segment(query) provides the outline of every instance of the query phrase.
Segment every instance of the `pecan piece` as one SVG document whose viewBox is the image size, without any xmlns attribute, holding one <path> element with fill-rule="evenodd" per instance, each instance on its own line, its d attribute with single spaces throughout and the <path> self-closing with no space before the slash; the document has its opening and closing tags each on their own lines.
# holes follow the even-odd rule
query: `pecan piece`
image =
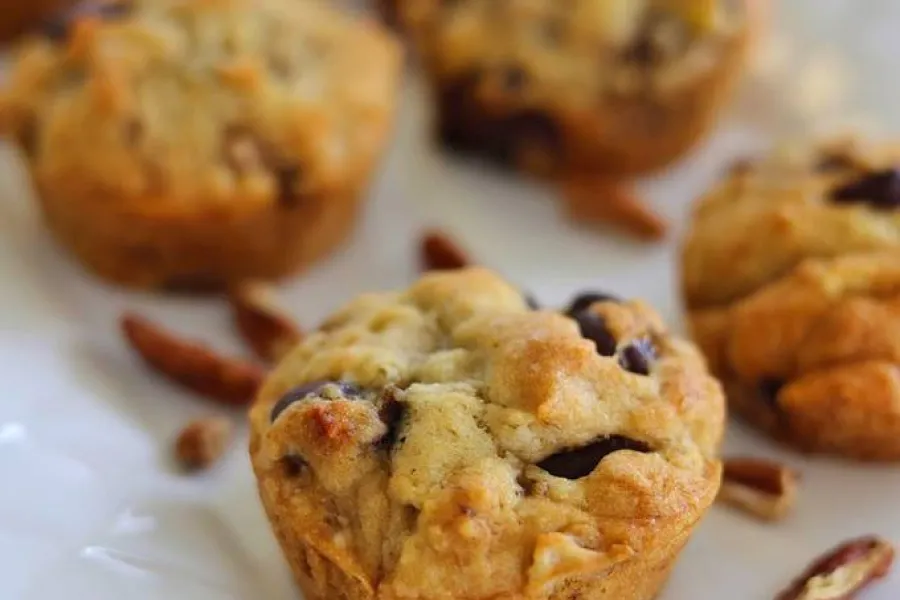
<svg viewBox="0 0 900 600">
<path fill-rule="evenodd" d="M 885 576 L 890 569 L 894 556 L 894 550 L 891 544 L 875 536 L 869 536 L 847 541 L 826 553 L 809 566 L 789 587 L 778 595 L 775 600 L 849 600 L 870 583 Z"/>
<path fill-rule="evenodd" d="M 121 320 L 122 331 L 131 346 L 148 365 L 171 380 L 199 394 L 224 404 L 239 406 L 250 404 L 265 375 L 264 369 L 254 364 L 238 359 L 221 356 L 203 345 L 182 339 L 141 317 L 127 313 Z"/>
<path fill-rule="evenodd" d="M 224 453 L 233 434 L 233 426 L 230 420 L 217 416 L 198 419 L 187 424 L 181 431 L 176 440 L 175 447 L 175 457 L 185 470 L 192 471 L 207 469 L 218 460 Z"/>
<path fill-rule="evenodd" d="M 783 518 L 792 508 L 796 500 L 798 475 L 786 466 L 765 460 L 749 458 L 732 458 L 724 461 L 723 478 L 718 500 L 733 506 L 762 520 L 773 521 Z"/>
<path fill-rule="evenodd" d="M 625 182 L 599 177 L 582 177 L 569 177 L 563 181 L 562 188 L 564 202 L 570 218 L 579 222 L 613 226 L 647 241 L 657 241 L 665 237 L 667 230 L 667 224 L 643 203 L 632 186 Z"/>
<path fill-rule="evenodd" d="M 279 362 L 302 338 L 302 330 L 279 303 L 270 287 L 261 283 L 245 283 L 234 288 L 229 295 L 235 325 L 242 338 L 259 358 L 270 363 Z"/>
<path fill-rule="evenodd" d="M 422 238 L 421 243 L 421 261 L 422 269 L 426 271 L 435 270 L 450 270 L 464 268 L 470 264 L 469 258 L 459 245 L 444 233 L 438 230 L 428 230 Z"/>
</svg>

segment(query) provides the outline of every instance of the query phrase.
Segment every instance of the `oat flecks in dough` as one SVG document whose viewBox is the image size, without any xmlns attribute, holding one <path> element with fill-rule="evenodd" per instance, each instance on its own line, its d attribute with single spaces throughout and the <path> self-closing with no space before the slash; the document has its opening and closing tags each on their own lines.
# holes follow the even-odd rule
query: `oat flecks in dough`
<svg viewBox="0 0 900 600">
<path fill-rule="evenodd" d="M 263 501 L 286 553 L 306 591 L 321 589 L 319 596 L 356 598 L 513 597 L 557 598 L 573 589 L 605 600 L 646 600 L 654 595 L 684 539 L 716 494 L 720 464 L 714 458 L 724 419 L 721 393 L 694 349 L 670 336 L 654 313 L 641 302 L 601 302 L 585 310 L 597 311 L 624 350 L 634 341 L 652 339 L 657 353 L 643 375 L 621 368 L 618 357 L 601 355 L 592 341 L 583 338 L 575 321 L 556 312 L 532 310 L 520 291 L 484 269 L 429 274 L 403 293 L 367 294 L 343 307 L 287 357 L 268 381 L 252 412 L 251 451 Z M 271 421 L 272 407 L 293 390 L 320 380 L 352 382 L 361 392 L 350 397 L 306 395 Z M 559 471 L 572 479 L 551 475 L 538 464 L 608 438 L 617 442 L 585 468 Z M 303 457 L 303 473 L 284 469 L 283 456 Z M 313 552 L 321 560 L 308 570 L 304 560 Z M 390 410 L 384 410 L 385 388 L 390 386 Z"/>
</svg>

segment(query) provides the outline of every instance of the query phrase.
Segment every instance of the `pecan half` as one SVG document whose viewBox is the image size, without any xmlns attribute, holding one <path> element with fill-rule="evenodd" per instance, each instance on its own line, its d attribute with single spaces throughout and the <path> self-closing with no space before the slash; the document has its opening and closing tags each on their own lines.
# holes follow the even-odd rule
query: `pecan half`
<svg viewBox="0 0 900 600">
<path fill-rule="evenodd" d="M 466 253 L 461 249 L 459 245 L 444 233 L 438 230 L 429 230 L 423 236 L 421 242 L 421 265 L 423 271 L 438 270 L 450 270 L 463 268 L 469 265 L 470 261 Z"/>
<path fill-rule="evenodd" d="M 244 283 L 232 289 L 229 296 L 235 325 L 242 338 L 259 358 L 270 363 L 278 362 L 303 338 L 301 329 L 277 300 L 272 289 L 267 285 L 260 283 Z"/>
<path fill-rule="evenodd" d="M 796 500 L 798 475 L 786 466 L 765 460 L 749 458 L 732 458 L 724 460 L 723 479 L 717 500 L 738 508 L 760 519 L 772 521 L 781 519 L 791 510 Z"/>
<path fill-rule="evenodd" d="M 849 600 L 870 583 L 885 576 L 890 569 L 894 556 L 894 550 L 891 544 L 875 536 L 868 536 L 845 542 L 825 554 L 813 563 L 785 590 L 776 596 L 776 600 Z"/>
<path fill-rule="evenodd" d="M 650 241 L 657 241 L 665 237 L 667 230 L 667 224 L 644 204 L 630 184 L 616 180 L 598 177 L 579 176 L 565 179 L 562 184 L 563 199 L 569 216 L 576 221 L 588 224 L 607 225 L 621 229 L 639 238 Z"/>
<path fill-rule="evenodd" d="M 171 380 L 197 393 L 224 404 L 233 405 L 245 405 L 251 402 L 265 375 L 265 370 L 257 365 L 239 359 L 224 357 L 202 345 L 182 339 L 141 317 L 131 314 L 127 314 L 122 317 L 120 324 L 124 335 L 131 346 L 148 365 Z"/>
<path fill-rule="evenodd" d="M 175 447 L 175 457 L 184 469 L 192 471 L 206 469 L 216 462 L 224 453 L 233 434 L 233 425 L 227 418 L 215 416 L 196 420 L 189 423 L 183 428 L 176 440 Z"/>
</svg>

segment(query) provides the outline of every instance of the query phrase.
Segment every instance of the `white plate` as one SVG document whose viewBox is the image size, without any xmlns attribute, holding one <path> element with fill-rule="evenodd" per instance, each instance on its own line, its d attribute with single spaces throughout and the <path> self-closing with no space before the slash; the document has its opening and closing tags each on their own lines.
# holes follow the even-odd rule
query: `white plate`
<svg viewBox="0 0 900 600">
<path fill-rule="evenodd" d="M 170 440 L 186 418 L 216 409 L 152 377 L 127 352 L 113 327 L 123 307 L 137 308 L 172 325 L 236 352 L 225 309 L 214 302 L 141 296 L 114 290 L 84 277 L 52 244 L 36 218 L 14 155 L 4 147 L 1 155 L 3 199 L 0 209 L 0 491 L 0 597 L 12 600 L 89 599 L 289 599 L 297 597 L 257 502 L 241 437 L 224 463 L 198 478 L 177 475 L 168 458 Z M 536 293 L 544 303 L 561 303 L 579 288 L 594 287 L 650 298 L 674 323 L 680 319 L 675 289 L 675 245 L 648 247 L 571 228 L 557 213 L 549 190 L 439 155 L 428 142 L 426 105 L 417 83 L 409 84 L 395 150 L 372 194 L 372 203 L 352 245 L 285 289 L 296 315 L 312 325 L 336 304 L 366 289 L 402 286 L 415 276 L 414 246 L 417 233 L 424 224 L 438 224 L 455 233 L 476 256 Z M 893 108 L 900 104 L 900 79 L 893 76 L 894 58 L 900 51 L 900 3 L 890 0 L 792 0 L 780 6 L 780 33 L 765 48 L 751 86 L 721 131 L 681 167 L 646 184 L 647 194 L 680 228 L 690 199 L 731 159 L 779 135 L 831 129 L 849 123 L 900 129 Z M 895 499 L 900 496 L 900 468 L 863 467 L 789 454 L 735 425 L 729 436 L 728 451 L 778 457 L 803 471 L 802 499 L 796 513 L 784 523 L 766 527 L 722 508 L 713 509 L 685 553 L 663 599 L 769 599 L 816 554 L 847 537 L 874 532 L 900 542 L 900 520 Z M 868 592 L 866 599 L 883 600 L 900 597 L 900 575 Z"/>
</svg>

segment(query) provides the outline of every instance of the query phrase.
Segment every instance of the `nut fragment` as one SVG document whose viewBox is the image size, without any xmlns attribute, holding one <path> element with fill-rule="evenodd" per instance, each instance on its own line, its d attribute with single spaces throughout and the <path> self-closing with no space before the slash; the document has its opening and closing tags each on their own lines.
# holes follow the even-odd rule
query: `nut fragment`
<svg viewBox="0 0 900 600">
<path fill-rule="evenodd" d="M 251 402 L 265 375 L 265 371 L 261 367 L 238 359 L 223 357 L 203 345 L 184 340 L 141 317 L 131 314 L 125 314 L 120 322 L 123 333 L 130 344 L 146 363 L 163 375 L 189 389 L 209 398 L 228 405 L 245 405 Z"/>
<path fill-rule="evenodd" d="M 270 363 L 279 362 L 302 338 L 301 329 L 278 302 L 271 288 L 261 283 L 246 283 L 238 286 L 232 290 L 229 297 L 236 327 L 241 336 L 259 358 Z"/>
<path fill-rule="evenodd" d="M 724 461 L 723 480 L 718 497 L 719 501 L 727 503 L 763 520 L 773 521 L 781 519 L 792 509 L 796 500 L 798 475 L 786 466 L 765 460 L 750 458 L 732 458 Z"/>
<path fill-rule="evenodd" d="M 776 596 L 776 600 L 849 600 L 870 583 L 885 576 L 893 563 L 894 550 L 891 544 L 875 536 L 869 536 L 848 541 L 831 550 L 813 563 L 793 582 L 791 586 Z"/>
<path fill-rule="evenodd" d="M 644 205 L 631 185 L 620 181 L 599 177 L 580 176 L 567 178 L 562 185 L 563 199 L 570 218 L 583 223 L 614 226 L 640 238 L 650 241 L 658 241 L 666 236 L 667 225 L 661 218 Z"/>
<path fill-rule="evenodd" d="M 464 268 L 470 264 L 469 258 L 459 245 L 444 233 L 438 230 L 431 230 L 426 232 L 421 241 L 421 261 L 422 269 L 426 271 L 435 270 L 450 270 Z"/>
<path fill-rule="evenodd" d="M 177 438 L 175 446 L 175 457 L 184 468 L 191 471 L 206 469 L 216 462 L 223 454 L 231 438 L 233 431 L 232 423 L 224 417 L 209 417 L 192 421 L 184 427 Z"/>
</svg>

